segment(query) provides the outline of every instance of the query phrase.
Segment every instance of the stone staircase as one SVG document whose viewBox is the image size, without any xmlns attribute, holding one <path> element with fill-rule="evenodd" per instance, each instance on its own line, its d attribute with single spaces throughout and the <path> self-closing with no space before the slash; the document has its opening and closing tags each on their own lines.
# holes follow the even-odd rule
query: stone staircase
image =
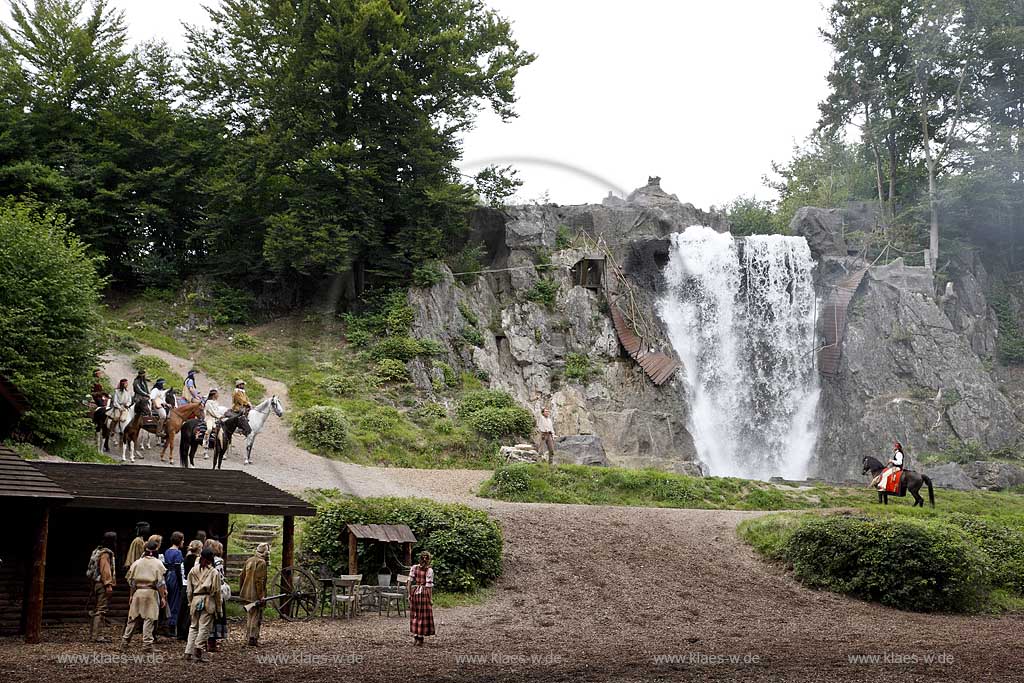
<svg viewBox="0 0 1024 683">
<path fill-rule="evenodd" d="M 237 579 L 245 562 L 251 557 L 257 545 L 264 542 L 268 543 L 272 546 L 279 545 L 282 541 L 281 528 L 280 524 L 267 524 L 259 523 L 247 525 L 242 531 L 231 536 L 227 556 L 225 560 L 225 572 L 228 579 Z"/>
</svg>

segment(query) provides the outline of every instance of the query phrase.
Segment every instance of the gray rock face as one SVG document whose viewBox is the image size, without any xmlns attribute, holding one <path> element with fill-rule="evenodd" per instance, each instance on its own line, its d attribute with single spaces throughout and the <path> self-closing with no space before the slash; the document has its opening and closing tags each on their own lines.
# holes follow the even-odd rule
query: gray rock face
<svg viewBox="0 0 1024 683">
<path fill-rule="evenodd" d="M 609 462 L 601 438 L 595 435 L 574 435 L 558 437 L 555 442 L 555 454 L 553 459 L 556 464 L 567 464 L 608 466 Z"/>
<path fill-rule="evenodd" d="M 974 441 L 990 451 L 1014 444 L 1020 426 L 1011 406 L 965 338 L 956 329 L 934 300 L 930 270 L 896 265 L 872 269 L 851 305 L 838 378 L 823 379 L 819 415 L 822 422 L 817 451 L 817 476 L 840 479 L 857 474 L 863 455 L 884 458 L 892 441 L 900 440 L 913 458 L 914 452 L 941 451 L 951 442 Z"/>
<path fill-rule="evenodd" d="M 805 237 L 815 259 L 824 256 L 847 256 L 847 247 L 843 235 L 844 219 L 842 211 L 837 209 L 824 209 L 813 207 L 805 207 L 797 210 L 790 224 L 790 228 L 793 234 Z"/>
<path fill-rule="evenodd" d="M 958 463 L 946 463 L 941 465 L 936 465 L 928 467 L 922 469 L 923 474 L 927 475 L 937 487 L 954 489 L 959 490 L 975 490 L 977 487 L 970 477 Z"/>
<path fill-rule="evenodd" d="M 964 466 L 964 471 L 978 488 L 997 491 L 1024 486 L 1024 468 L 1012 464 L 987 461 L 974 461 Z"/>
<path fill-rule="evenodd" d="M 534 446 L 516 445 L 514 446 L 502 446 L 499 450 L 499 455 L 506 463 L 535 463 L 540 459 Z"/>
</svg>

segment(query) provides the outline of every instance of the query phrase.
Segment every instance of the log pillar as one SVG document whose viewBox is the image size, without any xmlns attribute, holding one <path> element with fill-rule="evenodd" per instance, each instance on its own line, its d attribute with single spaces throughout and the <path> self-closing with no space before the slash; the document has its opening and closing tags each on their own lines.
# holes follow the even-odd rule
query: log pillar
<svg viewBox="0 0 1024 683">
<path fill-rule="evenodd" d="M 282 537 L 281 582 L 280 591 L 283 593 L 290 593 L 293 589 L 293 583 L 290 570 L 294 563 L 294 516 L 283 516 L 283 522 Z M 288 601 L 289 609 L 291 603 Z"/>
<path fill-rule="evenodd" d="M 39 643 L 41 639 L 42 618 L 44 594 L 49 518 L 49 508 L 43 506 L 37 527 L 33 552 L 33 558 L 26 612 L 25 631 L 25 642 L 31 644 Z"/>
<path fill-rule="evenodd" d="M 413 547 L 412 543 L 408 542 L 404 544 L 405 551 L 404 556 L 404 564 L 408 567 L 412 567 Z"/>
<path fill-rule="evenodd" d="M 348 545 L 348 574 L 353 575 L 358 573 L 357 540 L 355 534 L 355 533 L 350 530 L 349 532 Z"/>
</svg>

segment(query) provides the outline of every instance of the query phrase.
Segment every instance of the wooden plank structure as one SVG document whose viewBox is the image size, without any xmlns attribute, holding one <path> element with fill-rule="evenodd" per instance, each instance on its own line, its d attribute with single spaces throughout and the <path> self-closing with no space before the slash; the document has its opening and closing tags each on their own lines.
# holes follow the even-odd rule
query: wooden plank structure
<svg viewBox="0 0 1024 683">
<path fill-rule="evenodd" d="M 358 574 L 358 560 L 357 545 L 359 541 L 367 541 L 382 544 L 382 556 L 386 549 L 387 545 L 391 543 L 402 544 L 404 552 L 404 564 L 410 567 L 412 563 L 412 549 L 417 540 L 410 528 L 406 525 L 360 524 L 348 524 L 346 528 L 348 535 L 348 574 L 353 575 Z"/>
<path fill-rule="evenodd" d="M 18 522 L 7 527 L 4 547 L 0 552 L 0 632 L 16 632 L 23 629 L 27 643 L 39 643 L 41 635 L 51 508 L 63 505 L 72 500 L 72 496 L 9 448 L 0 444 L 0 512 L 1 518 Z M 17 552 L 24 559 L 20 564 L 12 550 Z"/>
<path fill-rule="evenodd" d="M 646 374 L 656 385 L 660 386 L 670 379 L 680 366 L 679 362 L 675 359 L 658 350 L 654 349 L 641 337 L 637 334 L 616 303 L 612 302 L 610 308 L 614 326 L 620 342 L 629 355 L 639 364 Z"/>
<path fill-rule="evenodd" d="M 25 471 L 26 492 L 46 491 L 48 480 L 62 495 L 59 506 L 52 506 L 41 524 L 14 526 L 14 536 L 0 551 L 3 563 L 0 590 L 0 632 L 17 633 L 35 623 L 48 625 L 85 622 L 91 587 L 83 575 L 90 555 L 106 530 L 118 534 L 118 546 L 114 548 L 118 580 L 107 616 L 114 622 L 127 616 L 128 592 L 123 580 L 125 553 L 134 534 L 135 523 L 144 520 L 150 524 L 152 533 L 168 538 L 173 531 L 181 531 L 190 540 L 199 529 L 228 543 L 230 514 L 258 514 L 284 517 L 283 558 L 294 558 L 294 517 L 315 515 L 312 505 L 239 470 L 201 470 L 170 467 L 135 467 L 57 462 L 20 462 L 32 472 Z M 7 482 L 0 497 L 0 511 L 9 519 L 25 519 L 25 497 L 13 497 Z M 23 600 L 26 585 L 41 585 L 40 598 Z M 60 549 L 59 562 L 44 563 L 46 546 Z M 44 561 L 41 567 L 38 559 L 41 544 Z"/>
<path fill-rule="evenodd" d="M 818 370 L 823 377 L 835 377 L 838 373 L 841 359 L 842 343 L 845 334 L 849 305 L 861 284 L 868 268 L 863 268 L 852 273 L 842 280 L 828 298 L 821 313 L 821 321 L 824 343 L 818 350 Z"/>
</svg>

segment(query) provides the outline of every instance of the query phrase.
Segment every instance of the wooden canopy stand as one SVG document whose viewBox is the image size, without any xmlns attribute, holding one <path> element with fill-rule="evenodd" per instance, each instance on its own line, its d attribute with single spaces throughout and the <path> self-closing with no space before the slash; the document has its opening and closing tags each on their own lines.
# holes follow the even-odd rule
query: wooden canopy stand
<svg viewBox="0 0 1024 683">
<path fill-rule="evenodd" d="M 358 574 L 358 562 L 357 545 L 360 540 L 383 544 L 398 543 L 402 545 L 404 550 L 404 562 L 406 566 L 411 566 L 413 545 L 418 541 L 407 525 L 353 524 L 346 525 L 348 548 L 348 574 L 353 575 Z"/>
</svg>

